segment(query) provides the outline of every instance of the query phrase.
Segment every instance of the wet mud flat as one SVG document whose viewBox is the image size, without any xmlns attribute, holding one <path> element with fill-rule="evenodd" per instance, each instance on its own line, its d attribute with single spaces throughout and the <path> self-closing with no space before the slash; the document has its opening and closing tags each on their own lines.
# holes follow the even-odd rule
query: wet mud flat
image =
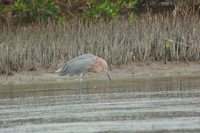
<svg viewBox="0 0 200 133">
<path fill-rule="evenodd" d="M 112 133 L 121 132 L 139 132 L 143 133 L 168 132 L 175 132 L 180 133 L 185 132 L 189 133 L 200 132 L 200 78 L 175 78 L 147 80 L 142 80 L 138 81 L 128 80 L 123 81 L 121 80 L 111 82 L 105 81 L 87 81 L 83 82 L 81 91 L 77 82 L 69 84 L 29 85 L 14 85 L 0 86 L 0 132 L 4 133 L 17 132 L 57 132 L 61 133 L 72 132 L 78 133 L 79 132 L 91 133 L 96 132 L 107 132 Z"/>
</svg>

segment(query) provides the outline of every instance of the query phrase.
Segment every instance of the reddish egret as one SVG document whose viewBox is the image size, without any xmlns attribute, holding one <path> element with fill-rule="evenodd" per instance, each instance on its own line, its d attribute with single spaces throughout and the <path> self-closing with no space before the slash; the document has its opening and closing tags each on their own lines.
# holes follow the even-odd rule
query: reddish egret
<svg viewBox="0 0 200 133">
<path fill-rule="evenodd" d="M 110 81 L 111 79 L 108 72 L 108 67 L 107 62 L 103 59 L 94 55 L 90 54 L 84 54 L 82 55 L 81 55 L 72 59 L 65 64 L 62 68 L 56 71 L 57 72 L 59 76 L 70 75 L 80 75 L 80 81 L 82 81 L 86 73 L 90 72 L 95 73 L 106 72 L 106 73 Z"/>
</svg>

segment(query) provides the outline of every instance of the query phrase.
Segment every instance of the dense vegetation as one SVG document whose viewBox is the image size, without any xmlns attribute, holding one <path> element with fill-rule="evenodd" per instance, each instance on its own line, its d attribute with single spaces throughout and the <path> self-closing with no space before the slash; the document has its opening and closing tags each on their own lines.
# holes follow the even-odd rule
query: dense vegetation
<svg viewBox="0 0 200 133">
<path fill-rule="evenodd" d="M 131 11 L 135 6 L 137 4 L 137 0 L 117 0 L 113 1 L 109 0 L 16 0 L 6 4 L 2 2 L 0 5 L 0 11 L 2 18 L 7 21 L 7 19 L 8 15 L 12 15 L 9 18 L 13 20 L 8 20 L 8 22 L 13 22 L 11 21 L 20 22 L 46 22 L 50 20 L 55 20 L 59 22 L 59 23 L 63 23 L 65 21 L 72 19 L 97 19 L 101 18 L 106 19 L 111 19 L 119 17 L 122 10 L 124 11 L 126 15 L 130 15 L 131 17 Z M 5 1 L 10 1 L 8 0 L 2 0 Z"/>
<path fill-rule="evenodd" d="M 0 0 L 0 20 L 7 23 L 38 22 L 47 22 L 51 20 L 54 20 L 62 24 L 66 21 L 73 19 L 90 19 L 94 20 L 103 19 L 113 19 L 118 18 L 122 16 L 126 16 L 130 19 L 133 19 L 135 15 L 135 10 L 140 9 L 145 10 L 144 7 L 148 8 L 151 7 L 155 7 L 162 6 L 163 1 L 169 5 L 173 7 L 175 12 L 179 12 L 183 14 L 190 13 L 195 10 L 199 10 L 200 0 Z"/>
<path fill-rule="evenodd" d="M 8 74 L 14 71 L 29 70 L 36 70 L 40 68 L 46 69 L 51 68 L 55 68 L 59 65 L 72 58 L 83 53 L 92 53 L 106 59 L 110 66 L 119 66 L 134 61 L 140 61 L 144 62 L 155 61 L 163 61 L 167 58 L 168 60 L 193 61 L 200 60 L 200 19 L 198 10 L 199 8 L 199 1 L 177 0 L 176 5 L 172 5 L 173 10 L 169 12 L 153 13 L 153 6 L 150 2 L 151 10 L 147 4 L 137 0 L 106 0 L 102 1 L 90 0 L 46 0 L 42 1 L 36 0 L 15 0 L 17 1 L 2 0 L 0 6 L 0 15 L 1 19 L 0 32 L 0 74 L 4 73 Z M 141 11 L 141 6 L 143 7 L 147 5 L 144 10 L 149 11 L 141 14 L 137 14 L 137 10 Z M 5 1 L 11 2 L 5 5 Z"/>
</svg>

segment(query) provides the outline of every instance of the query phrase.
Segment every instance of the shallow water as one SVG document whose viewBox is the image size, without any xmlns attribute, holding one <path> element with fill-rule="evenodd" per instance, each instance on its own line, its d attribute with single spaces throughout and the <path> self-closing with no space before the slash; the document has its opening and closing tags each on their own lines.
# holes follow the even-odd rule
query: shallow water
<svg viewBox="0 0 200 133">
<path fill-rule="evenodd" d="M 54 84 L 24 85 L 16 85 L 0 86 L 0 132 L 4 133 L 9 132 L 43 132 L 64 132 L 62 133 L 71 132 L 115 132 L 140 132 L 144 133 L 155 132 L 200 132 L 200 78 L 182 78 L 184 79 L 177 78 L 172 79 L 166 79 L 144 80 L 134 81 L 136 80 L 116 81 L 111 82 L 105 81 L 87 81 L 83 82 L 81 91 L 78 83 Z"/>
</svg>

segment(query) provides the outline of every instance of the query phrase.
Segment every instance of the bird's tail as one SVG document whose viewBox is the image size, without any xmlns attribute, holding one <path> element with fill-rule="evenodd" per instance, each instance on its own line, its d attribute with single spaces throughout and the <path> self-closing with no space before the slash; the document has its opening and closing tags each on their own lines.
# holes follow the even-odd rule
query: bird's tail
<svg viewBox="0 0 200 133">
<path fill-rule="evenodd" d="M 54 72 L 59 76 L 63 76 L 67 74 L 63 71 L 63 68 L 61 68 L 56 71 Z"/>
<path fill-rule="evenodd" d="M 58 73 L 63 69 L 61 68 L 57 70 L 54 72 Z"/>
</svg>

